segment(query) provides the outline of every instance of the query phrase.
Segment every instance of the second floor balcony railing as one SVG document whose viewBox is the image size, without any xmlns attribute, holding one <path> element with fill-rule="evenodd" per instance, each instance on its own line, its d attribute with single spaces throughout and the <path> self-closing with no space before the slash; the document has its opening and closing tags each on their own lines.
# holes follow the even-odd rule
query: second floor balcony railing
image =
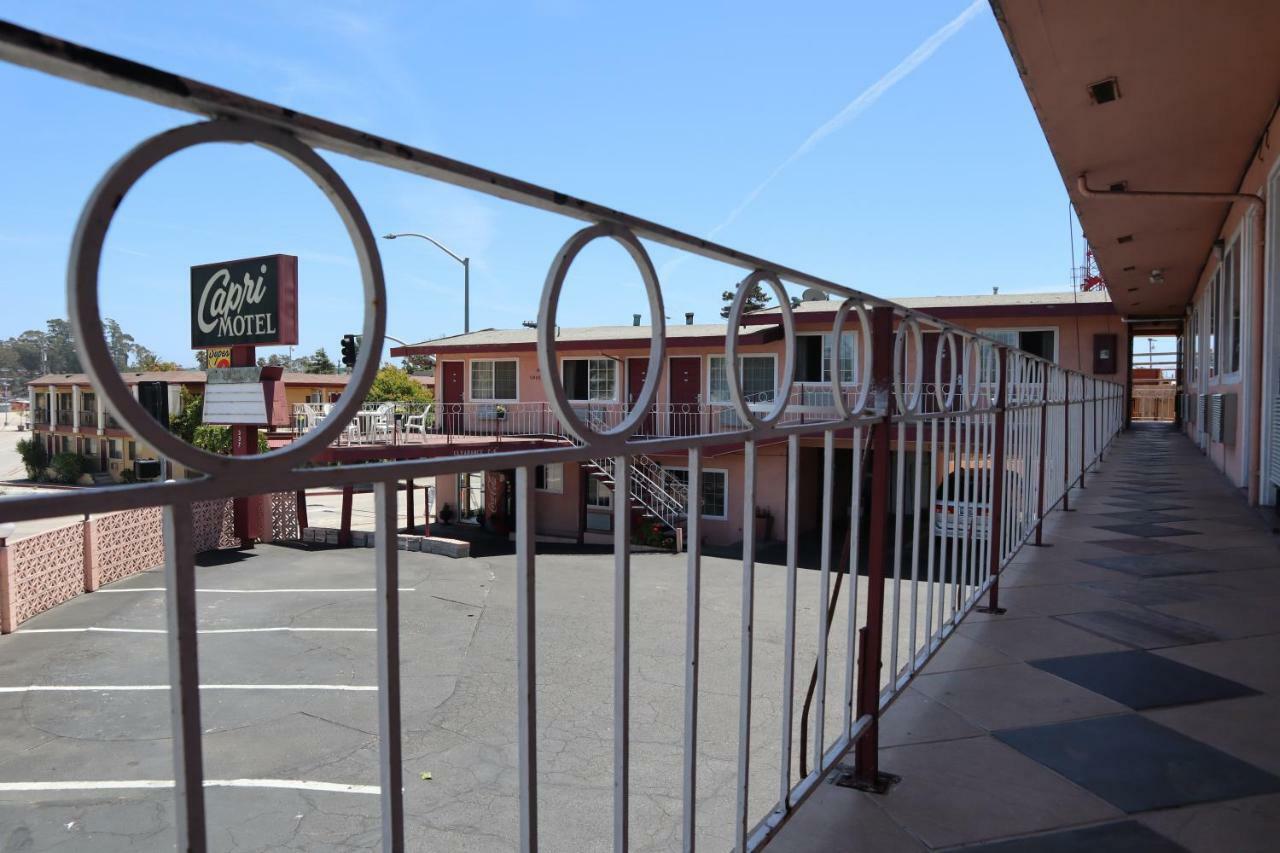
<svg viewBox="0 0 1280 853">
<path fill-rule="evenodd" d="M 633 849 L 632 826 L 670 848 L 759 850 L 848 754 L 860 785 L 879 785 L 879 716 L 983 597 L 998 611 L 1001 574 L 1045 518 L 1089 474 L 1123 421 L 1123 386 L 1080 374 L 853 287 L 523 181 L 1 22 L 0 59 L 201 116 L 201 122 L 151 136 L 108 170 L 82 212 L 68 263 L 74 339 L 85 370 L 139 440 L 205 477 L 111 489 L 61 490 L 0 498 L 6 522 L 158 506 L 164 521 L 163 628 L 154 639 L 168 650 L 169 727 L 149 717 L 148 740 L 168 740 L 175 777 L 144 783 L 173 789 L 177 849 L 207 851 L 207 815 L 235 820 L 216 797 L 222 786 L 308 785 L 306 798 L 376 795 L 381 808 L 336 801 L 328 814 L 379 813 L 382 850 L 401 851 L 430 844 L 420 785 L 405 786 L 404 769 L 425 747 L 411 730 L 424 719 L 402 687 L 402 658 L 414 680 L 436 645 L 402 638 L 400 550 L 396 547 L 401 484 L 416 478 L 515 471 L 510 498 L 515 553 L 504 566 L 511 636 L 466 689 L 483 694 L 496 742 L 513 744 L 501 798 L 485 780 L 444 792 L 459 804 L 468 797 L 521 850 Z M 586 222 L 554 255 L 540 300 L 538 357 L 554 366 L 560 289 L 577 252 L 597 238 L 621 243 L 640 268 L 655 321 L 649 360 L 661 364 L 668 350 L 661 280 L 645 244 L 660 244 L 725 266 L 709 294 L 736 288 L 728 326 L 736 331 L 749 293 L 763 283 L 786 306 L 785 283 L 843 300 L 830 334 L 838 340 L 843 317 L 858 325 L 866 347 L 856 382 L 837 392 L 810 385 L 682 405 L 658 402 L 658 372 L 645 379 L 638 413 L 622 403 L 469 403 L 423 406 L 359 402 L 372 386 L 385 341 L 386 285 L 372 228 L 350 188 L 318 149 Z M 121 199 L 139 177 L 170 153 L 213 142 L 251 143 L 285 156 L 326 190 L 357 246 L 366 310 L 361 351 L 340 405 L 297 410 L 296 443 L 261 457 L 213 456 L 180 442 L 139 405 L 111 359 L 96 303 L 101 246 Z M 215 753 L 228 778 L 205 773 L 205 732 L 234 701 L 201 711 L 211 685 L 199 664 L 220 652 L 197 628 L 206 614 L 197 591 L 195 506 L 270 492 L 352 487 L 373 483 L 376 546 L 366 607 L 376 657 L 344 691 L 365 690 L 377 696 L 377 738 L 362 737 L 345 763 L 370 771 L 358 785 L 283 775 L 318 761 L 257 746 Z M 663 561 L 682 603 L 655 605 L 653 578 L 633 570 L 632 509 L 627 499 L 612 502 L 612 556 L 594 565 L 612 589 L 612 603 L 582 595 L 547 605 L 540 578 L 565 573 L 536 543 L 541 466 L 611 460 L 616 495 L 631 494 L 632 460 L 653 451 L 686 456 L 688 561 Z M 733 500 L 748 519 L 769 489 L 785 507 L 786 566 L 761 565 L 751 534 L 729 565 L 704 562 L 701 546 L 712 451 L 728 444 L 741 457 Z M 466 439 L 555 438 L 543 445 L 469 455 L 465 446 L 435 458 L 399 458 L 356 465 L 309 465 L 315 453 L 332 443 Z M 652 642 L 643 625 L 659 626 L 679 684 L 636 667 L 631 652 Z M 50 801 L 117 769 L 87 762 L 33 788 Z M 923 332 L 939 334 L 939 352 L 973 374 L 929 387 Z M 256 794 L 254 820 L 296 834 L 293 803 Z M 614 683 L 610 710 L 572 694 L 586 675 Z M 546 731 L 570 731 L 592 751 L 563 758 L 544 741 Z M 603 644 L 562 626 L 588 613 L 604 619 Z M 786 473 L 762 465 L 764 444 L 785 444 Z M 514 685 L 509 724 L 502 723 L 495 679 Z M 820 549 L 817 573 L 799 572 L 802 539 Z M 542 369 L 544 391 L 560 400 L 566 392 L 554 370 Z M 437 584 L 439 575 L 414 564 L 403 580 Z M 291 588 L 315 579 L 308 564 L 287 580 Z M 795 323 L 785 311 L 785 347 L 794 352 Z M 710 585 L 724 574 L 735 578 L 731 597 Z M 134 688 L 92 681 L 95 696 Z M 726 669 L 739 673 L 736 695 L 725 694 Z M 819 528 L 801 531 L 800 517 L 816 510 Z M 822 443 L 802 466 L 802 438 Z M 975 367 L 995 345 L 990 378 Z M 604 664 L 581 664 L 592 643 Z M 307 693 L 292 701 L 309 708 L 320 700 Z M 663 779 L 660 803 L 651 792 L 651 779 Z M 835 491 L 837 475 L 860 488 Z M 237 680 L 235 689 L 279 688 Z M 813 705 L 802 699 L 808 673 Z"/>
<path fill-rule="evenodd" d="M 83 410 L 80 412 L 79 423 L 81 427 L 88 427 L 92 428 L 97 426 L 98 422 L 97 414 L 96 410 Z"/>
<path fill-rule="evenodd" d="M 69 427 L 73 425 L 74 421 L 74 412 L 71 410 L 65 409 L 61 409 L 56 412 L 56 424 L 59 426 L 65 426 Z"/>
</svg>

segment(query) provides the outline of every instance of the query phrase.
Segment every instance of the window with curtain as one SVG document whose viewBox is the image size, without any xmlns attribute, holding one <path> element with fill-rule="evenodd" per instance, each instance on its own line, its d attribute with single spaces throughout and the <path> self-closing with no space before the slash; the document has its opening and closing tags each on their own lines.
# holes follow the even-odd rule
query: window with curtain
<svg viewBox="0 0 1280 853">
<path fill-rule="evenodd" d="M 1218 341 L 1220 270 L 1213 275 L 1206 294 L 1207 312 L 1207 339 L 1206 343 L 1207 371 L 1209 378 L 1214 378 L 1219 373 L 1218 350 L 1217 345 Z"/>
<path fill-rule="evenodd" d="M 479 401 L 515 401 L 517 397 L 517 362 L 513 360 L 496 361 L 492 360 L 474 360 L 470 362 L 471 368 L 471 399 Z"/>
<path fill-rule="evenodd" d="M 772 400 L 775 392 L 775 374 L 774 357 L 770 355 L 747 355 L 740 357 L 740 369 L 741 385 L 744 397 L 750 402 L 767 402 Z M 730 396 L 724 356 L 710 356 L 709 361 L 709 376 L 708 385 L 710 401 L 714 403 L 730 402 Z"/>
<path fill-rule="evenodd" d="M 552 463 L 545 465 L 537 465 L 535 471 L 535 488 L 540 491 L 558 494 L 563 493 L 563 463 Z"/>
<path fill-rule="evenodd" d="M 562 362 L 562 380 L 568 398 L 572 401 L 611 401 L 617 399 L 617 361 L 607 358 L 592 358 L 588 359 L 567 359 Z"/>
<path fill-rule="evenodd" d="M 727 472 L 722 470 L 712 470 L 704 469 L 702 476 L 702 510 L 704 518 L 719 519 L 727 518 Z M 665 470 L 676 480 L 687 488 L 689 480 L 688 470 L 684 468 L 666 468 Z"/>
<path fill-rule="evenodd" d="M 1223 344 L 1223 373 L 1234 373 L 1240 370 L 1241 330 L 1241 278 L 1239 240 L 1233 241 L 1223 259 L 1223 299 L 1222 310 L 1224 317 Z"/>
</svg>

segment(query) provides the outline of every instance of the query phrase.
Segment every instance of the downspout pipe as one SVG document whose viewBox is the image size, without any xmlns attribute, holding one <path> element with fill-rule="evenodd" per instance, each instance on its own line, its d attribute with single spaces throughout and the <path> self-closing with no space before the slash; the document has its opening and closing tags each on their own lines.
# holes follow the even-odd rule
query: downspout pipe
<svg viewBox="0 0 1280 853">
<path fill-rule="evenodd" d="M 1245 213 L 1246 221 L 1252 213 L 1254 220 L 1254 250 L 1252 262 L 1253 315 L 1249 318 L 1257 355 L 1250 382 L 1250 403 L 1247 423 L 1253 424 L 1252 434 L 1256 440 L 1249 442 L 1247 467 L 1248 477 L 1248 499 L 1251 506 L 1259 503 L 1261 487 L 1260 477 L 1261 457 L 1260 438 L 1263 434 L 1262 411 L 1262 375 L 1263 329 L 1265 289 L 1264 277 L 1265 229 L 1265 201 L 1259 194 L 1238 192 L 1144 191 L 1137 190 L 1101 191 L 1089 188 L 1086 173 L 1082 173 L 1077 177 L 1076 188 L 1081 198 L 1119 200 L 1157 200 L 1231 204 L 1244 203 L 1251 209 Z M 1249 430 L 1243 433 L 1248 440 Z"/>
</svg>

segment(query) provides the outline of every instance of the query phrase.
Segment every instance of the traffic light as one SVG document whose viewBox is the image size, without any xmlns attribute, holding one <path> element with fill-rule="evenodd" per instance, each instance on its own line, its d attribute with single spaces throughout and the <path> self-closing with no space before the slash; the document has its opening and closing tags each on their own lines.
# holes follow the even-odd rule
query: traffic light
<svg viewBox="0 0 1280 853">
<path fill-rule="evenodd" d="M 341 342 L 341 359 L 343 364 L 349 368 L 354 367 L 356 362 L 359 344 L 358 336 L 351 334 L 343 335 Z"/>
</svg>

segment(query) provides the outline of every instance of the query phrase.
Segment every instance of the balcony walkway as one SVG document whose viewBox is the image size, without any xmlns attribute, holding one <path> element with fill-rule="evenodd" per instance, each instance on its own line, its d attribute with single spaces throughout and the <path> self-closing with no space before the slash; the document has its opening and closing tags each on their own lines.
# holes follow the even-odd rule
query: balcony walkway
<svg viewBox="0 0 1280 853">
<path fill-rule="evenodd" d="M 1002 577 L 1003 617 L 972 613 L 883 719 L 880 768 L 903 779 L 888 795 L 877 796 L 824 783 L 768 848 L 769 852 L 873 850 L 879 852 L 963 849 L 970 851 L 1270 851 L 1280 834 L 1280 547 L 1266 524 L 1187 439 L 1166 426 L 1149 425 L 1120 435 L 1097 474 L 1071 494 L 1072 513 L 1053 512 L 1045 527 L 1046 548 L 1026 547 Z"/>
</svg>

